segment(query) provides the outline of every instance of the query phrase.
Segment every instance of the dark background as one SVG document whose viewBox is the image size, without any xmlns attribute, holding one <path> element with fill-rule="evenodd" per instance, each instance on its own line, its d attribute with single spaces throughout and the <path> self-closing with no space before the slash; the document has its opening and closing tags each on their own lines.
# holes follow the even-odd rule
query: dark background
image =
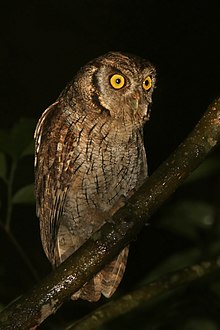
<svg viewBox="0 0 220 330">
<path fill-rule="evenodd" d="M 158 74 L 157 90 L 154 94 L 154 104 L 151 123 L 147 124 L 149 146 L 154 145 L 153 158 L 159 161 L 183 138 L 203 112 L 209 103 L 219 92 L 219 75 L 220 71 L 219 56 L 219 38 L 220 28 L 219 1 L 139 1 L 116 1 L 112 0 L 102 1 L 90 1 L 86 0 L 78 1 L 39 1 L 1 1 L 0 7 L 1 19 L 1 46 L 0 55 L 1 81 L 0 96 L 1 102 L 0 127 L 9 127 L 22 116 L 38 118 L 44 109 L 55 100 L 59 93 L 82 65 L 93 58 L 111 50 L 121 50 L 139 55 L 150 60 L 156 65 Z M 150 160 L 153 155 L 148 152 Z"/>
<path fill-rule="evenodd" d="M 111 50 L 124 51 L 149 59 L 157 67 L 157 88 L 154 93 L 151 120 L 145 127 L 145 136 L 150 174 L 166 158 L 190 131 L 214 97 L 219 95 L 220 60 L 219 49 L 220 22 L 219 1 L 170 1 L 154 0 L 119 1 L 113 0 L 47 1 L 0 1 L 0 99 L 1 103 L 0 116 L 0 129 L 8 130 L 22 117 L 38 119 L 43 111 L 55 100 L 61 91 L 81 66 L 91 59 Z M 148 269 L 169 254 L 191 244 L 186 240 L 157 229 L 152 228 L 144 230 L 137 242 L 132 245 L 130 261 L 121 290 L 128 290 L 137 283 L 144 275 L 139 275 L 142 271 L 146 274 L 146 269 L 142 264 L 143 248 L 149 261 Z M 33 204 L 15 210 L 13 217 L 13 229 L 21 243 L 37 268 L 41 278 L 49 271 L 49 265 L 44 255 L 40 243 L 38 226 Z M 32 286 L 34 281 L 22 267 L 21 262 L 5 237 L 1 241 L 5 243 L 0 252 L 1 263 L 6 263 L 3 279 L 4 289 L 0 290 L 2 303 L 5 304 Z M 202 192 L 208 196 L 207 187 L 213 187 L 213 181 L 178 192 L 180 198 L 184 193 L 190 197 Z M 20 180 L 33 180 L 33 157 L 20 167 Z M 79 302 L 75 317 L 84 315 L 83 307 L 87 313 L 92 307 L 86 303 Z M 14 279 L 13 272 L 18 272 L 19 276 Z M 124 326 L 128 330 L 128 323 Z"/>
</svg>

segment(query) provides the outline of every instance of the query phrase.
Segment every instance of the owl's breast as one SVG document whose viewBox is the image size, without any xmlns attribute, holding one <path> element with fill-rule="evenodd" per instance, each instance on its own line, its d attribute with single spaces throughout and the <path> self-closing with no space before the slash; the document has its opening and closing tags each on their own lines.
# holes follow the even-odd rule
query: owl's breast
<svg viewBox="0 0 220 330">
<path fill-rule="evenodd" d="M 85 174 L 84 174 L 82 182 L 82 190 L 86 191 L 87 197 L 91 205 L 95 205 L 104 211 L 109 211 L 121 197 L 130 197 L 132 191 L 139 187 L 147 176 L 147 161 L 143 143 L 141 139 L 137 138 L 129 144 L 117 144 L 111 145 L 105 148 L 95 147 L 91 151 L 90 163 Z"/>
<path fill-rule="evenodd" d="M 129 198 L 133 193 L 143 182 L 147 176 L 147 162 L 141 132 L 136 135 L 138 136 L 133 136 L 129 143 L 100 143 L 99 139 L 91 142 L 84 143 L 82 148 L 78 148 L 79 153 L 75 164 L 75 171 L 72 176 L 65 201 L 61 218 L 59 231 L 58 235 L 59 239 L 59 246 L 62 246 L 62 237 L 65 237 L 64 241 L 71 240 L 71 252 L 77 248 L 106 222 L 109 217 L 117 211 L 123 204 L 124 199 Z"/>
</svg>

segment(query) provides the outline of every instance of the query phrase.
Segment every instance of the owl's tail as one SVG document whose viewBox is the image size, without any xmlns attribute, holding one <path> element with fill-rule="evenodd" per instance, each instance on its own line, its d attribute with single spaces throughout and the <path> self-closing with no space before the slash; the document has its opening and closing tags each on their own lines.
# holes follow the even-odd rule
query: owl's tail
<svg viewBox="0 0 220 330">
<path fill-rule="evenodd" d="M 120 253 L 114 260 L 107 265 L 91 280 L 83 286 L 80 290 L 73 294 L 71 298 L 75 300 L 80 298 L 92 302 L 98 301 L 102 294 L 107 298 L 111 297 L 117 288 L 121 281 L 126 267 L 127 259 L 128 255 L 129 247 L 125 247 Z"/>
</svg>

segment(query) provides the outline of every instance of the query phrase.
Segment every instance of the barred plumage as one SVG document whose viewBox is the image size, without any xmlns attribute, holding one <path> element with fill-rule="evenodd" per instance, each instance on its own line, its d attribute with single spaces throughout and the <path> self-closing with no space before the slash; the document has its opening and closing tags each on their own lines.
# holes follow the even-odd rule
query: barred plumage
<svg viewBox="0 0 220 330">
<path fill-rule="evenodd" d="M 46 254 L 53 265 L 57 266 L 76 250 L 115 213 L 142 183 L 147 178 L 147 164 L 143 141 L 143 125 L 149 117 L 149 106 L 155 82 L 155 69 L 149 62 L 137 57 L 121 53 L 111 52 L 91 62 L 82 68 L 71 83 L 66 87 L 57 100 L 43 114 L 39 121 L 35 131 L 36 147 L 35 165 L 36 173 L 35 185 L 36 189 L 37 214 L 40 219 L 40 223 L 42 243 Z M 73 299 L 81 298 L 96 302 L 102 294 L 109 297 L 113 294 L 120 282 L 125 269 L 128 252 L 128 246 L 120 253 L 118 257 L 97 274 L 89 283 L 85 284 L 83 288 L 73 295 Z"/>
</svg>

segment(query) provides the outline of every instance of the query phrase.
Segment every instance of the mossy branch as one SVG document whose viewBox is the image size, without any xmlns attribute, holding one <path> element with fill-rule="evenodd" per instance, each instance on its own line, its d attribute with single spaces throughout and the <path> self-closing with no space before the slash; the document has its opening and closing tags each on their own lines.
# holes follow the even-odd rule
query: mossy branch
<svg viewBox="0 0 220 330">
<path fill-rule="evenodd" d="M 0 314 L 0 329 L 33 329 L 49 316 L 57 310 L 64 301 L 70 298 L 71 294 L 79 290 L 81 286 L 94 276 L 99 270 L 119 253 L 129 242 L 135 238 L 140 230 L 147 221 L 148 223 L 151 216 L 171 195 L 184 180 L 202 161 L 218 142 L 220 139 L 220 97 L 212 103 L 192 132 L 170 157 L 163 163 L 143 185 L 129 200 L 125 207 L 121 208 L 113 217 L 111 221 L 107 223 L 96 233 L 79 249 L 38 285 L 25 295 L 12 304 Z"/>
</svg>

